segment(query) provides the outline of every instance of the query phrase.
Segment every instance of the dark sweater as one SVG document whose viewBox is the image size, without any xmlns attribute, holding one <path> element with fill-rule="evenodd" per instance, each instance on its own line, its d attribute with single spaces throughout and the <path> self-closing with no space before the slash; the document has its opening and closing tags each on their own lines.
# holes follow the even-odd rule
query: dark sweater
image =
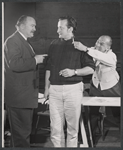
<svg viewBox="0 0 123 150">
<path fill-rule="evenodd" d="M 47 65 L 46 70 L 50 70 L 50 83 L 53 85 L 73 84 L 75 84 L 82 81 L 83 80 L 82 76 L 74 76 L 65 78 L 65 77 L 59 75 L 60 70 L 67 69 L 65 68 L 72 69 L 80 69 L 85 67 L 88 66 L 94 69 L 95 67 L 92 57 L 90 57 L 87 53 L 79 51 L 80 50 L 75 49 L 71 39 L 66 41 L 62 39 L 57 39 L 52 42 L 49 49 L 48 57 L 48 61 Z"/>
</svg>

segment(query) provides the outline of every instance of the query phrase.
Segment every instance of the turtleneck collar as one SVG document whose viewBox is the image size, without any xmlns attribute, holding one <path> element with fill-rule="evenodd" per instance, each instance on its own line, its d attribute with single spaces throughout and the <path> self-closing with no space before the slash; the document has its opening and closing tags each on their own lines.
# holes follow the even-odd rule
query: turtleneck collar
<svg viewBox="0 0 123 150">
<path fill-rule="evenodd" d="M 73 40 L 72 38 L 71 38 L 67 40 L 66 40 L 62 38 L 60 40 L 64 42 L 71 42 L 72 44 Z"/>
</svg>

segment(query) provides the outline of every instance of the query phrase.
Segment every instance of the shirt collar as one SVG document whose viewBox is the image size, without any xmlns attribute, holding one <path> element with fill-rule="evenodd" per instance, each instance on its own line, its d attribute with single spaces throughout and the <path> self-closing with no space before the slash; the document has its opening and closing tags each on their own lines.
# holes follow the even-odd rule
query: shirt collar
<svg viewBox="0 0 123 150">
<path fill-rule="evenodd" d="M 25 40 L 27 41 L 27 38 L 19 31 L 18 31 Z"/>
<path fill-rule="evenodd" d="M 72 38 L 70 39 L 66 40 L 62 38 L 59 40 L 66 42 L 72 42 Z"/>
</svg>

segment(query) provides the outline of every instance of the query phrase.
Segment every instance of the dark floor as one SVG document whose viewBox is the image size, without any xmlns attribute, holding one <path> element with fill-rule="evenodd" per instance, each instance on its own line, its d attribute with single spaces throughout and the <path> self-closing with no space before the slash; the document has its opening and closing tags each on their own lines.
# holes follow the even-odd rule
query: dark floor
<svg viewBox="0 0 123 150">
<path fill-rule="evenodd" d="M 113 118 L 115 117 L 109 119 L 105 119 L 104 126 L 105 124 L 105 137 L 103 141 L 100 133 L 98 127 L 97 129 L 97 124 L 93 123 L 93 122 L 97 122 L 93 119 L 92 118 L 92 124 L 93 128 L 92 130 L 94 135 L 93 140 L 94 138 L 94 146 L 97 147 L 120 147 L 121 145 L 120 135 L 120 131 L 119 127 L 120 127 L 119 119 L 117 117 Z M 40 118 L 39 127 L 39 131 L 38 129 L 36 136 L 35 133 L 35 127 L 37 119 L 37 116 L 35 111 L 34 115 L 33 128 L 31 136 L 31 147 L 53 147 L 53 145 L 51 141 L 50 140 L 50 131 L 48 127 L 49 127 L 49 117 L 43 116 Z M 9 147 L 10 143 L 10 135 L 6 136 L 5 137 L 5 147 Z M 81 143 L 82 145 L 82 141 L 80 132 L 79 131 L 79 135 L 78 148 Z M 6 130 L 9 130 L 9 128 L 7 129 L 6 127 Z M 41 126 L 41 130 L 40 128 Z M 87 126 L 86 127 L 87 129 Z"/>
<path fill-rule="evenodd" d="M 105 119 L 104 125 L 105 125 L 104 127 L 105 131 L 104 129 L 105 137 L 103 141 L 102 138 L 102 137 L 96 125 L 95 129 L 93 126 L 94 131 L 93 129 L 94 139 L 94 146 L 97 147 L 120 147 L 121 145 L 120 136 L 120 132 L 119 125 L 120 127 L 119 119 L 117 118 L 112 117 L 109 119 L 110 118 Z M 42 125 L 40 124 L 42 128 L 41 130 L 40 127 L 35 137 L 34 132 L 34 131 L 32 132 L 31 139 L 31 147 L 53 147 L 53 145 L 50 139 L 50 132 L 47 130 L 43 130 L 43 127 L 45 127 L 45 129 L 49 129 L 47 128 L 49 124 L 49 119 L 47 118 L 48 119 L 44 118 L 46 119 L 45 122 L 47 124 Z M 82 141 L 80 131 L 78 137 L 79 135 L 78 148 L 81 143 L 82 145 Z M 42 117 L 41 120 L 43 119 Z M 87 129 L 87 126 L 86 127 Z"/>
</svg>

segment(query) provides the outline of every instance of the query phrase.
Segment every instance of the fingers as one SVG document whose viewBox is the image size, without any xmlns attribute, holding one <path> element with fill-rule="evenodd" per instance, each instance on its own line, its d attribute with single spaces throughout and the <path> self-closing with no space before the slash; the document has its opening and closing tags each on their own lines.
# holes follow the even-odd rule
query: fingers
<svg viewBox="0 0 123 150">
<path fill-rule="evenodd" d="M 43 54 L 39 56 L 43 57 L 41 58 L 44 60 L 46 56 L 49 56 L 47 54 Z"/>
<path fill-rule="evenodd" d="M 66 70 L 65 68 L 63 71 L 62 69 L 59 73 L 59 75 L 63 75 L 63 74 Z"/>
<path fill-rule="evenodd" d="M 60 77 L 62 75 L 62 71 L 60 71 L 59 73 Z"/>
<path fill-rule="evenodd" d="M 61 70 L 59 73 L 59 75 L 62 75 L 64 77 L 69 77 L 69 74 L 67 69 L 63 69 L 65 70 Z"/>
<path fill-rule="evenodd" d="M 62 69 L 62 74 L 68 73 L 67 72 L 67 70 L 65 68 L 63 71 Z"/>
<path fill-rule="evenodd" d="M 63 73 L 62 76 L 65 77 L 69 77 L 69 74 L 67 73 Z"/>
<path fill-rule="evenodd" d="M 69 74 L 66 72 L 62 73 L 59 73 L 59 75 L 65 77 L 69 77 Z"/>
<path fill-rule="evenodd" d="M 74 44 L 74 38 L 72 38 L 72 44 Z"/>
<path fill-rule="evenodd" d="M 46 56 L 49 56 L 47 54 L 43 54 L 41 55 L 37 55 L 34 57 L 36 60 L 36 64 L 43 63 L 43 59 L 44 60 Z"/>
<path fill-rule="evenodd" d="M 79 45 L 79 42 L 75 42 L 73 43 L 75 48 L 77 49 Z"/>
<path fill-rule="evenodd" d="M 60 77 L 62 75 L 63 77 L 63 71 L 65 70 L 61 70 L 59 73 Z"/>
</svg>

